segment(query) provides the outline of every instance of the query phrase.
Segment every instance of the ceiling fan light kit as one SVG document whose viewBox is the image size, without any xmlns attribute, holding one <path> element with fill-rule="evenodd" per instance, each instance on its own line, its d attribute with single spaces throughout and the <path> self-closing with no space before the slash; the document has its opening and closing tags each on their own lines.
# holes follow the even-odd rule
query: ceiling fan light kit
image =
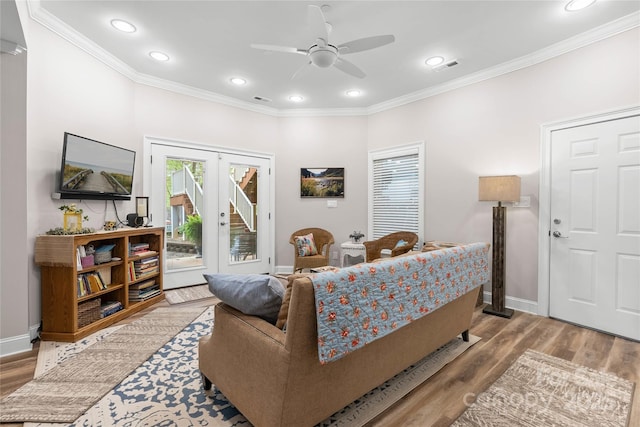
<svg viewBox="0 0 640 427">
<path fill-rule="evenodd" d="M 325 19 L 323 12 L 331 9 L 328 5 L 319 6 L 308 5 L 308 22 L 316 37 L 317 43 L 306 49 L 293 47 L 264 44 L 251 44 L 252 48 L 276 52 L 300 54 L 308 56 L 308 62 L 300 69 L 293 74 L 292 78 L 299 76 L 302 70 L 311 65 L 321 68 L 328 68 L 333 66 L 343 72 L 357 78 L 363 78 L 367 75 L 354 64 L 341 57 L 345 55 L 377 48 L 394 42 L 396 38 L 392 35 L 381 35 L 358 39 L 336 46 L 329 43 L 329 37 L 332 27 Z"/>
</svg>

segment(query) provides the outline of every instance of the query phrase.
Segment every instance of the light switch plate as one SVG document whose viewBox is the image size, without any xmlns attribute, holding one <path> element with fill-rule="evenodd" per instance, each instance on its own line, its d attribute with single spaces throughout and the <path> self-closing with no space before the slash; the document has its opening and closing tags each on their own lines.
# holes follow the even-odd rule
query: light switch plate
<svg viewBox="0 0 640 427">
<path fill-rule="evenodd" d="M 336 208 L 337 206 L 337 200 L 327 200 L 327 207 L 330 208 Z"/>
<path fill-rule="evenodd" d="M 529 196 L 521 196 L 519 202 L 514 202 L 512 207 L 527 208 L 531 206 L 531 197 Z"/>
</svg>

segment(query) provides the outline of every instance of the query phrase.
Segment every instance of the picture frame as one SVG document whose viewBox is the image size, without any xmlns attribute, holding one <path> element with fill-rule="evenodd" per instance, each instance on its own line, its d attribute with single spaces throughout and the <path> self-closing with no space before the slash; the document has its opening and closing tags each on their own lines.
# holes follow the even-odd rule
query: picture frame
<svg viewBox="0 0 640 427">
<path fill-rule="evenodd" d="M 344 198 L 345 188 L 345 172 L 344 168 L 300 168 L 300 198 Z"/>
<path fill-rule="evenodd" d="M 149 207 L 148 205 L 149 197 L 136 197 L 136 213 L 138 217 L 148 218 L 149 214 Z"/>
</svg>

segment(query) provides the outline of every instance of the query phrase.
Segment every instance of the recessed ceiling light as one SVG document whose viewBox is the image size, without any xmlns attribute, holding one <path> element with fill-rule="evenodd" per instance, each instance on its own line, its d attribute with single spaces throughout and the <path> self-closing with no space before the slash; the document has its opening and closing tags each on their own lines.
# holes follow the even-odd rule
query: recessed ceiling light
<svg viewBox="0 0 640 427">
<path fill-rule="evenodd" d="M 444 62 L 444 58 L 441 56 L 434 56 L 430 58 L 428 58 L 425 62 L 426 64 L 433 67 L 434 66 L 436 66 Z"/>
<path fill-rule="evenodd" d="M 230 79 L 231 83 L 232 83 L 236 85 L 241 86 L 247 83 L 248 82 L 244 79 L 239 77 L 234 77 Z"/>
<path fill-rule="evenodd" d="M 132 24 L 126 21 L 119 19 L 115 19 L 111 20 L 111 25 L 118 30 L 124 32 L 128 33 L 132 33 L 136 31 L 136 27 Z"/>
<path fill-rule="evenodd" d="M 290 97 L 289 95 L 289 100 L 293 102 L 301 102 L 303 99 L 303 97 L 299 95 L 291 95 Z"/>
<path fill-rule="evenodd" d="M 149 53 L 149 56 L 158 61 L 167 61 L 169 60 L 169 56 L 168 55 L 161 52 L 155 51 L 153 51 Z"/>
<path fill-rule="evenodd" d="M 570 12 L 577 11 L 581 10 L 588 7 L 592 5 L 597 0 L 571 0 L 566 4 L 565 9 L 565 10 Z"/>
<path fill-rule="evenodd" d="M 361 91 L 357 89 L 351 89 L 346 92 L 346 95 L 350 97 L 356 97 L 361 95 Z"/>
</svg>

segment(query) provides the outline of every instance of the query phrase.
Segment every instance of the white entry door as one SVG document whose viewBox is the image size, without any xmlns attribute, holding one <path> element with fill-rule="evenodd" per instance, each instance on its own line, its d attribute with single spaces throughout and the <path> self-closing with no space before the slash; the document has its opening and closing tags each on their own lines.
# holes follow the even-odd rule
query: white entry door
<svg viewBox="0 0 640 427">
<path fill-rule="evenodd" d="M 145 191 L 150 195 L 151 218 L 154 224 L 165 226 L 165 255 L 164 288 L 169 289 L 204 283 L 203 273 L 271 273 L 271 260 L 273 251 L 270 203 L 271 199 L 270 158 L 228 154 L 199 146 L 195 147 L 163 140 L 159 142 L 150 141 L 148 148 L 151 163 L 150 174 L 145 177 L 149 184 Z"/>
<path fill-rule="evenodd" d="M 551 138 L 551 167 L 550 286 L 549 315 L 553 317 L 640 341 L 640 116 L 625 118 L 554 131 Z"/>
</svg>

